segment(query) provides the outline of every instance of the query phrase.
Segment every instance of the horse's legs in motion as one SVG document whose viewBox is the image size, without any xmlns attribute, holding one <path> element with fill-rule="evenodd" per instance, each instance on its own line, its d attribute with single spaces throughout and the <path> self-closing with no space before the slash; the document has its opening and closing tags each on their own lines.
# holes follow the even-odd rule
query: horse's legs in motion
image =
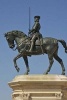
<svg viewBox="0 0 67 100">
<path fill-rule="evenodd" d="M 54 61 L 53 59 L 53 55 L 52 54 L 48 54 L 49 62 L 49 66 L 47 70 L 44 74 L 48 74 L 48 73 L 51 69 L 52 65 Z"/>
<path fill-rule="evenodd" d="M 20 57 L 24 57 L 22 58 L 24 59 L 27 70 L 25 74 L 28 74 L 29 73 L 29 69 L 27 56 L 23 56 L 20 52 L 14 59 L 13 62 L 14 60 L 14 65 L 18 73 L 20 69 L 19 68 L 17 65 L 16 60 L 20 58 Z"/>
<path fill-rule="evenodd" d="M 56 54 L 55 53 L 54 58 L 60 63 L 62 70 L 62 75 L 65 75 L 65 69 L 62 59 Z"/>
<path fill-rule="evenodd" d="M 27 69 L 25 73 L 25 74 L 29 74 L 30 68 L 29 70 L 28 60 L 27 56 L 23 56 L 23 58 L 25 62 L 26 68 Z"/>
<path fill-rule="evenodd" d="M 16 60 L 20 58 L 21 57 L 23 56 L 19 53 L 13 60 L 14 64 L 14 66 L 16 69 L 18 73 L 20 69 L 17 65 Z"/>
</svg>

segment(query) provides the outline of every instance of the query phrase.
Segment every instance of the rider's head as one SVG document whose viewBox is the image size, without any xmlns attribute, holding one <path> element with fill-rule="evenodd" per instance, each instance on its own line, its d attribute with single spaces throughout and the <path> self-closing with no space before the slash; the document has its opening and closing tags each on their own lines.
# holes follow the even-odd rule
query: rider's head
<svg viewBox="0 0 67 100">
<path fill-rule="evenodd" d="M 39 23 L 40 16 L 34 16 L 34 21 L 37 22 L 38 21 Z"/>
</svg>

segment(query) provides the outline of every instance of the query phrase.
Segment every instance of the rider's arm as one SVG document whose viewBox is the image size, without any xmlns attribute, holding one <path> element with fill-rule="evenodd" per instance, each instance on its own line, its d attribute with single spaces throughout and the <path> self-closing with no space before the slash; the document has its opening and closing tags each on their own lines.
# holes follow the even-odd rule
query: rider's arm
<svg viewBox="0 0 67 100">
<path fill-rule="evenodd" d="M 33 26 L 29 33 L 34 32 L 36 32 L 39 25 L 39 23 L 37 21 Z"/>
</svg>

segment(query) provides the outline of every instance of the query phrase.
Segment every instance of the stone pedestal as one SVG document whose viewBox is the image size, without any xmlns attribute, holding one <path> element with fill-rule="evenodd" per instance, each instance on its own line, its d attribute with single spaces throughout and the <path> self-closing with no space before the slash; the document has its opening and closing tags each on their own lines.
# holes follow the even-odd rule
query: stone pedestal
<svg viewBox="0 0 67 100">
<path fill-rule="evenodd" d="M 9 84 L 8 82 L 9 86 L 13 89 L 12 97 L 12 100 L 67 100 L 67 77 L 63 75 L 18 75 L 20 76 L 16 76 Z"/>
</svg>

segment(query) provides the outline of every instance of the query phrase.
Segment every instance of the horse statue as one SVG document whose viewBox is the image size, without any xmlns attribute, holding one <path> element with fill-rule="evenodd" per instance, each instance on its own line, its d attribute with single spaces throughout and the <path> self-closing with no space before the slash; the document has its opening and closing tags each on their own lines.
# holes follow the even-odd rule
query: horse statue
<svg viewBox="0 0 67 100">
<path fill-rule="evenodd" d="M 47 70 L 48 71 L 44 72 L 44 74 L 48 74 L 48 73 L 50 70 L 54 61 L 53 58 L 58 61 L 61 66 L 62 70 L 62 73 L 60 74 L 65 75 L 65 68 L 62 60 L 58 55 L 58 42 L 60 42 L 63 46 L 65 49 L 66 54 L 67 52 L 67 46 L 65 41 L 63 40 L 56 39 L 51 37 L 40 38 L 40 40 L 36 40 L 34 50 L 30 52 L 29 51 L 31 43 L 31 41 L 30 37 L 26 35 L 26 34 L 22 32 L 17 30 L 15 30 L 5 33 L 5 36 L 7 41 L 10 48 L 13 49 L 15 48 L 15 51 L 17 49 L 19 53 L 13 60 L 14 64 L 14 66 L 16 69 L 18 73 L 20 69 L 19 68 L 17 65 L 17 64 L 16 60 L 20 58 L 21 57 L 23 57 L 26 67 L 26 71 L 25 74 L 29 74 L 30 68 L 29 70 L 28 57 L 26 56 L 30 56 L 31 57 L 33 55 L 40 55 L 44 53 L 46 53 L 48 56 L 49 61 L 49 65 Z M 43 43 L 40 43 L 40 41 L 43 41 Z M 43 53 L 42 51 L 43 48 Z"/>
</svg>

